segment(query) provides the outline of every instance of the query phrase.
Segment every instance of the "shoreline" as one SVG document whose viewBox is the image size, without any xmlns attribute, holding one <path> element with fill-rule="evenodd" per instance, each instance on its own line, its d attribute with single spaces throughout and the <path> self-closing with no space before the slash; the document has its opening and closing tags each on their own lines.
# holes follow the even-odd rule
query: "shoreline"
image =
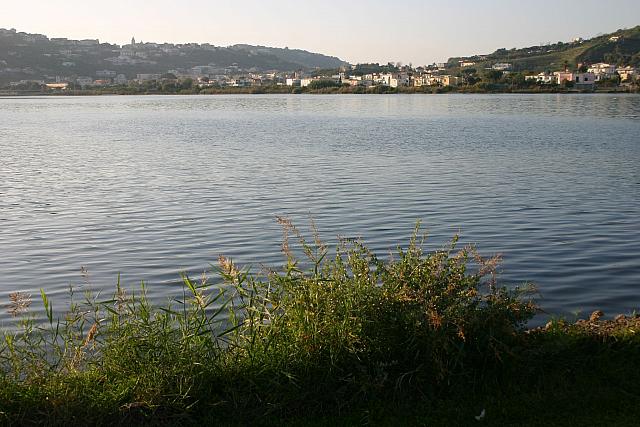
<svg viewBox="0 0 640 427">
<path fill-rule="evenodd" d="M 153 95 L 168 96 L 201 95 L 205 96 L 228 95 L 411 95 L 415 94 L 428 95 L 457 94 L 485 94 L 489 95 L 508 94 L 518 95 L 523 94 L 531 95 L 544 94 L 574 95 L 579 94 L 640 94 L 640 89 L 620 89 L 580 90 L 553 89 L 545 90 L 512 90 L 492 91 L 468 89 L 431 88 L 427 90 L 411 88 L 396 90 L 374 91 L 356 91 L 346 90 L 342 91 L 338 88 L 331 89 L 298 91 L 294 90 L 259 90 L 259 88 L 235 89 L 172 92 L 152 91 L 87 90 L 77 90 L 61 92 L 18 91 L 0 90 L 0 97 L 7 98 L 32 97 L 55 97 L 78 96 L 142 96 Z"/>
</svg>

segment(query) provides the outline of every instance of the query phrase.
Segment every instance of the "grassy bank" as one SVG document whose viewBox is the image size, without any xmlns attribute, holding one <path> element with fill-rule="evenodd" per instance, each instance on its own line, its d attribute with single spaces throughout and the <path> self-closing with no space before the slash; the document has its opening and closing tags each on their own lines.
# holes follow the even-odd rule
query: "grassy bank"
<svg viewBox="0 0 640 427">
<path fill-rule="evenodd" d="M 16 319 L 18 329 L 5 333 L 0 352 L 0 417 L 5 424 L 101 425 L 105 424 L 228 425 L 328 425 L 361 424 L 392 425 L 539 425 L 632 424 L 640 414 L 640 358 L 639 319 L 620 318 L 615 322 L 589 321 L 569 326 L 559 321 L 539 330 L 527 330 L 525 324 L 537 311 L 529 287 L 518 289 L 500 287 L 496 275 L 499 258 L 484 259 L 472 247 L 458 248 L 455 238 L 447 248 L 425 254 L 419 233 L 390 260 L 382 261 L 358 241 L 344 240 L 330 251 L 313 231 L 307 239 L 286 219 L 279 219 L 284 231 L 282 250 L 287 260 L 282 269 L 253 274 L 221 256 L 211 278 L 183 279 L 183 297 L 164 307 L 155 307 L 146 299 L 144 287 L 133 291 L 119 286 L 108 301 L 89 295 L 71 303 L 69 311 L 57 316 L 45 292 L 40 297 L 46 316 L 44 324 L 35 321 L 37 310 L 27 295 L 14 293 L 9 308 Z"/>
</svg>

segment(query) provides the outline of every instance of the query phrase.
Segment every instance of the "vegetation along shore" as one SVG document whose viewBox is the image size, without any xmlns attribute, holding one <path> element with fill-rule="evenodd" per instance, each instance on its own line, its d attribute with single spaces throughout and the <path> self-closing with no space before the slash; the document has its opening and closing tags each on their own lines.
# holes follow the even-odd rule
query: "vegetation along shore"
<svg viewBox="0 0 640 427">
<path fill-rule="evenodd" d="M 69 90 L 62 92 L 54 92 L 43 90 L 0 90 L 0 96 L 88 96 L 111 95 L 228 95 L 307 94 L 322 95 L 333 94 L 337 95 L 342 94 L 446 94 L 454 93 L 467 94 L 560 94 L 599 93 L 640 93 L 640 87 L 610 87 L 591 90 L 582 90 L 565 88 L 556 86 L 542 87 L 514 87 L 495 85 L 463 87 L 424 87 L 416 88 L 412 87 L 402 88 L 380 87 L 365 88 L 346 86 L 332 86 L 319 89 L 299 88 L 294 88 L 283 86 L 268 86 L 257 88 L 237 88 L 175 89 L 169 90 L 160 86 L 140 87 L 120 87 Z"/>
<path fill-rule="evenodd" d="M 241 267 L 221 255 L 211 277 L 183 278 L 183 297 L 163 307 L 153 306 L 145 297 L 145 288 L 127 289 L 118 283 L 112 298 L 73 295 L 68 312 L 56 314 L 45 291 L 38 298 L 44 307 L 44 323 L 31 296 L 14 292 L 8 307 L 17 327 L 4 332 L 0 353 L 0 418 L 3 424 L 98 425 L 460 425 L 636 425 L 640 415 L 640 318 L 630 315 L 604 321 L 600 312 L 576 323 L 558 319 L 532 330 L 526 324 L 538 311 L 532 287 L 502 287 L 495 272 L 500 258 L 483 258 L 474 247 L 459 247 L 456 237 L 446 248 L 431 252 L 424 251 L 418 226 L 411 241 L 387 260 L 380 259 L 357 240 L 344 239 L 332 250 L 312 232 L 306 237 L 286 218 L 279 219 L 284 231 L 282 249 L 287 263 L 280 269 L 258 272 Z"/>
</svg>

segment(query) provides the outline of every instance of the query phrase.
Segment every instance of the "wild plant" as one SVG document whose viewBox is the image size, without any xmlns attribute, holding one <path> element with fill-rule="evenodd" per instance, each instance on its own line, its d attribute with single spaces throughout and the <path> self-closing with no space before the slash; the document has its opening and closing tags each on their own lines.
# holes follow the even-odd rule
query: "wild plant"
<svg viewBox="0 0 640 427">
<path fill-rule="evenodd" d="M 160 307 L 150 302 L 144 282 L 137 290 L 125 290 L 118 279 L 114 296 L 105 300 L 89 292 L 77 303 L 72 289 L 70 311 L 57 318 L 48 294 L 41 292 L 44 320 L 34 316 L 28 295 L 13 294 L 10 312 L 18 318 L 17 328 L 5 332 L 0 348 L 0 383 L 6 386 L 0 394 L 0 403 L 28 394 L 32 403 L 48 413 L 96 411 L 108 414 L 154 413 L 159 410 L 182 413 L 201 408 L 249 408 L 255 406 L 278 408 L 306 399 L 322 399 L 337 393 L 357 400 L 382 390 L 417 390 L 445 385 L 462 375 L 471 375 L 501 360 L 537 308 L 524 289 L 501 287 L 497 281 L 498 257 L 483 259 L 472 246 L 458 248 L 458 236 L 440 250 L 424 252 L 425 237 L 417 226 L 407 247 L 398 247 L 393 258 L 381 259 L 357 239 L 337 239 L 334 252 L 321 240 L 314 222 L 311 226 L 312 238 L 307 238 L 288 218 L 277 218 L 283 230 L 284 267 L 260 272 L 238 267 L 232 260 L 221 255 L 214 270 L 221 280 L 211 283 L 205 275 L 198 281 L 182 275 L 182 296 Z"/>
</svg>

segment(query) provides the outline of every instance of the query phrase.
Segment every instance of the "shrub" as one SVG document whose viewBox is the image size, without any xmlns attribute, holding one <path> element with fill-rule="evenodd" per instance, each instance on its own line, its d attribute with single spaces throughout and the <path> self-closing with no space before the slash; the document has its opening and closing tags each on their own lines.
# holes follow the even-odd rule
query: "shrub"
<svg viewBox="0 0 640 427">
<path fill-rule="evenodd" d="M 336 399 L 344 404 L 380 393 L 420 390 L 443 386 L 460 375 L 470 377 L 499 362 L 535 310 L 535 304 L 522 298 L 523 290 L 498 287 L 495 272 L 499 258 L 482 259 L 472 246 L 457 250 L 457 237 L 445 249 L 425 254 L 418 228 L 406 249 L 398 249 L 397 258 L 383 261 L 357 240 L 342 239 L 332 255 L 314 228 L 311 244 L 287 218 L 278 219 L 285 233 L 282 248 L 287 260 L 284 268 L 259 275 L 238 268 L 231 260 L 221 256 L 217 270 L 223 281 L 211 285 L 205 276 L 197 283 L 183 276 L 183 297 L 164 307 L 154 307 L 148 301 L 144 284 L 138 293 L 126 292 L 119 284 L 113 298 L 103 302 L 87 294 L 81 304 L 74 303 L 63 319 L 55 320 L 47 294 L 41 293 L 47 319 L 42 326 L 28 311 L 27 296 L 14 294 L 13 313 L 20 318 L 17 330 L 5 332 L 0 352 L 1 375 L 0 410 L 26 423 L 39 413 L 65 420 L 87 417 L 128 419 L 153 414 L 171 417 L 197 410 L 250 414 Z"/>
<path fill-rule="evenodd" d="M 288 234 L 297 236 L 297 245 L 305 255 L 309 271 L 302 271 L 287 242 L 288 262 L 284 273 L 272 273 L 264 283 L 248 275 L 246 283 L 233 282 L 233 277 L 225 277 L 253 302 L 246 307 L 245 320 L 240 335 L 252 339 L 251 350 L 261 354 L 260 359 L 281 355 L 284 359 L 276 363 L 304 370 L 318 365 L 329 375 L 344 375 L 364 370 L 376 370 L 381 366 L 390 367 L 384 374 L 389 381 L 410 375 L 424 382 L 439 383 L 455 374 L 460 374 L 470 361 L 490 362 L 499 360 L 507 344 L 535 313 L 535 304 L 521 299 L 523 290 L 497 287 L 495 272 L 499 259 L 483 260 L 471 246 L 457 251 L 457 237 L 445 250 L 424 254 L 417 232 L 407 248 L 398 250 L 398 259 L 383 262 L 358 241 L 341 240 L 334 257 L 329 258 L 326 246 L 316 238 L 310 245 L 288 220 L 280 219 Z M 474 272 L 468 271 L 471 260 L 480 268 Z"/>
</svg>

